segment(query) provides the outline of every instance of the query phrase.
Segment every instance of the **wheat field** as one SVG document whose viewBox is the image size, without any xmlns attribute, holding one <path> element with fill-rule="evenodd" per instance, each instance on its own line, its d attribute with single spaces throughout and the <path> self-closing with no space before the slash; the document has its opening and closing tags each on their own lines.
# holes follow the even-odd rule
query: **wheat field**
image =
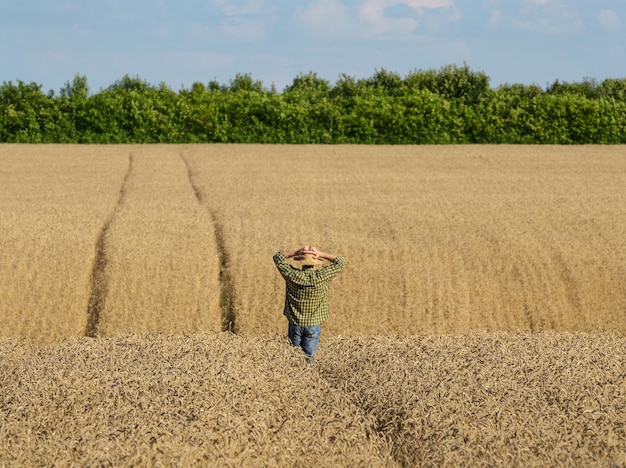
<svg viewBox="0 0 626 468">
<path fill-rule="evenodd" d="M 53 346 L 31 346 L 9 338 L 0 339 L 0 466 L 433 466 L 516 466 L 617 467 L 626 465 L 626 340 L 623 335 L 556 332 L 479 332 L 461 335 L 332 337 L 319 349 L 315 367 L 305 365 L 302 355 L 288 346 L 284 337 L 265 337 L 217 332 L 202 332 L 190 335 L 120 334 L 110 338 L 72 339 Z"/>
<path fill-rule="evenodd" d="M 626 332 L 626 158 L 622 147 L 555 147 L 469 146 L 435 147 L 214 146 L 185 148 L 184 156 L 191 169 L 191 177 L 224 234 L 224 249 L 228 252 L 238 329 L 248 332 L 279 332 L 284 323 L 277 319 L 283 285 L 270 260 L 273 251 L 311 244 L 348 257 L 348 267 L 332 287 L 332 314 L 326 326 L 328 334 L 414 333 L 456 333 L 478 330 L 548 330 L 591 331 L 607 328 Z"/>
<path fill-rule="evenodd" d="M 114 209 L 119 199 L 119 184 L 127 170 L 127 159 L 123 153 L 102 147 L 94 147 L 87 151 L 83 148 L 70 146 L 53 147 L 11 146 L 0 147 L 0 281 L 2 288 L 0 298 L 0 336 L 19 336 L 39 343 L 66 337 L 83 335 L 87 327 L 88 317 L 87 311 L 91 293 L 92 266 L 95 259 L 95 246 L 103 224 Z"/>
<path fill-rule="evenodd" d="M 220 288 L 220 263 L 213 223 L 208 213 L 202 209 L 189 182 L 187 167 L 176 151 L 161 150 L 156 153 L 148 148 L 129 148 L 130 169 L 121 190 L 122 196 L 103 238 L 105 264 L 101 271 L 104 282 L 98 323 L 92 333 L 107 336 L 126 331 L 141 333 L 177 333 L 221 329 Z"/>
<path fill-rule="evenodd" d="M 626 151 L 619 146 L 379 146 L 167 145 L 1 145 L 0 160 L 0 466 L 100 465 L 105 466 L 297 466 L 305 459 L 320 466 L 626 466 Z M 273 253 L 307 244 L 346 256 L 348 263 L 330 287 L 330 318 L 324 325 L 315 367 L 304 365 L 302 355 L 288 346 L 282 307 L 284 284 L 271 259 Z"/>
</svg>

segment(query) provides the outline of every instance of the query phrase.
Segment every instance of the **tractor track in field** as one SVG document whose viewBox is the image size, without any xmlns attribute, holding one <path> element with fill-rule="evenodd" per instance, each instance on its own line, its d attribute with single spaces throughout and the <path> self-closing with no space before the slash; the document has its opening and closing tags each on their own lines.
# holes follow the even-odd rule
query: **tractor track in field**
<svg viewBox="0 0 626 468">
<path fill-rule="evenodd" d="M 225 237 L 222 224 L 219 221 L 216 211 L 211 209 L 205 201 L 203 194 L 199 187 L 194 181 L 195 175 L 189 163 L 183 154 L 179 154 L 187 169 L 189 182 L 192 188 L 196 198 L 201 207 L 208 212 L 213 227 L 220 267 L 219 275 L 220 291 L 221 323 L 221 330 L 233 333 L 237 333 L 236 315 L 234 311 L 234 283 L 228 267 L 230 260 L 225 244 Z"/>
<path fill-rule="evenodd" d="M 133 165 L 133 155 L 129 153 L 128 164 L 128 169 L 122 182 L 117 202 L 109 217 L 106 220 L 98 235 L 96 243 L 95 256 L 92 269 L 91 280 L 91 295 L 88 303 L 87 318 L 87 322 L 84 334 L 85 336 L 94 338 L 98 336 L 98 329 L 102 312 L 104 309 L 108 287 L 106 277 L 106 267 L 108 262 L 106 251 L 106 234 L 115 216 L 125 197 L 127 181 L 132 171 Z"/>
</svg>

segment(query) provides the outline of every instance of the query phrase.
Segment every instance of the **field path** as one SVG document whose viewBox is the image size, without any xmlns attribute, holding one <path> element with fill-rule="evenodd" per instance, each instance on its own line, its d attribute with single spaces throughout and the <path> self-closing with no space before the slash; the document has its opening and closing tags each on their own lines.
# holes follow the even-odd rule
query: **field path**
<svg viewBox="0 0 626 468">
<path fill-rule="evenodd" d="M 128 169 L 120 190 L 119 198 L 115 209 L 105 223 L 97 238 L 96 249 L 96 257 L 94 258 L 92 274 L 92 287 L 91 294 L 88 306 L 88 317 L 85 332 L 85 336 L 92 337 L 96 337 L 102 311 L 103 310 L 107 294 L 106 274 L 107 256 L 105 242 L 105 237 L 108 229 L 124 197 L 127 180 L 132 170 L 132 156 L 129 156 Z"/>
<path fill-rule="evenodd" d="M 2 287 L 0 295 L 0 336 L 18 336 L 36 343 L 45 343 L 83 335 L 87 326 L 88 316 L 87 311 L 91 293 L 92 274 L 99 234 L 118 201 L 120 188 L 128 168 L 128 155 L 106 146 L 92 147 L 57 145 L 1 145 L 0 150 L 0 283 Z"/>
<path fill-rule="evenodd" d="M 133 163 L 118 208 L 105 233 L 103 241 L 106 259 L 105 278 L 106 294 L 96 334 L 106 336 L 128 331 L 139 333 L 176 333 L 221 329 L 220 286 L 219 279 L 220 263 L 213 224 L 210 217 L 198 202 L 189 178 L 188 168 L 181 157 L 180 148 L 175 146 L 129 147 Z"/>
<path fill-rule="evenodd" d="M 184 333 L 202 330 L 224 330 L 261 335 L 284 334 L 286 321 L 282 314 L 285 284 L 271 260 L 274 252 L 310 244 L 347 257 L 346 267 L 330 286 L 330 317 L 324 326 L 323 340 L 334 335 L 384 334 L 393 335 L 465 333 L 471 331 L 626 331 L 626 160 L 623 146 L 411 146 L 217 145 L 117 145 L 113 146 L 7 145 L 0 148 L 0 282 L 0 334 L 44 342 L 80 335 L 105 336 L 126 332 Z"/>
<path fill-rule="evenodd" d="M 228 267 L 229 263 L 229 255 L 226 246 L 226 242 L 223 227 L 220 223 L 216 215 L 216 211 L 209 209 L 208 213 L 210 217 L 214 232 L 215 240 L 220 266 L 219 276 L 220 290 L 219 294 L 220 298 L 220 304 L 222 315 L 222 330 L 237 333 L 236 316 L 234 312 L 234 296 L 235 292 L 231 273 Z M 202 191 L 197 184 L 197 176 L 194 172 L 185 156 L 186 151 L 182 150 L 181 155 L 187 169 L 189 180 L 197 200 L 205 208 L 209 208 Z"/>
<path fill-rule="evenodd" d="M 607 328 L 626 332 L 626 160 L 621 147 L 499 146 L 349 146 L 214 145 L 187 147 L 187 158 L 204 205 L 210 211 L 223 236 L 222 247 L 227 253 L 238 330 L 251 333 L 283 333 L 285 322 L 281 314 L 284 285 L 270 258 L 275 251 L 313 244 L 325 250 L 346 255 L 349 263 L 330 288 L 331 316 L 325 326 L 325 334 L 389 334 L 456 333 L 474 330 L 551 330 L 594 331 Z"/>
</svg>

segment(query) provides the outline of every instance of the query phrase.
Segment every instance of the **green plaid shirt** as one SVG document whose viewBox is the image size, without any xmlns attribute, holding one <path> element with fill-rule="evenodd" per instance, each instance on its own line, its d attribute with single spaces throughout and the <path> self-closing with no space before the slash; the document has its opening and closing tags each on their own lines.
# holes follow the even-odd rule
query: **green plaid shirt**
<svg viewBox="0 0 626 468">
<path fill-rule="evenodd" d="M 299 326 L 317 326 L 327 319 L 329 314 L 328 301 L 328 284 L 340 271 L 345 263 L 345 257 L 337 256 L 332 263 L 319 270 L 310 269 L 304 270 L 297 269 L 286 263 L 287 258 L 282 252 L 278 252 L 272 257 L 286 284 L 286 291 L 284 309 L 284 314 L 290 323 Z"/>
</svg>

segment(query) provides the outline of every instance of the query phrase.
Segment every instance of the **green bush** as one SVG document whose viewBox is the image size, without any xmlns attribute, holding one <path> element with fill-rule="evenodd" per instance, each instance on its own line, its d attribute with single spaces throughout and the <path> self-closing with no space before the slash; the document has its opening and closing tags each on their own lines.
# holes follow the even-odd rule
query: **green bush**
<svg viewBox="0 0 626 468">
<path fill-rule="evenodd" d="M 311 72 L 298 76 L 280 93 L 247 75 L 238 75 L 226 85 L 194 83 L 191 88 L 175 92 L 164 83 L 154 86 L 137 77 L 126 76 L 98 93 L 91 94 L 86 77 L 77 75 L 56 94 L 52 91 L 45 95 L 37 83 L 5 82 L 0 86 L 0 142 L 45 143 L 190 143 L 389 144 L 449 144 L 472 143 L 553 144 L 626 144 L 626 79 L 608 79 L 600 83 L 587 78 L 581 83 L 554 83 L 544 90 L 535 85 L 504 85 L 492 90 L 487 74 L 451 65 L 438 70 L 412 71 L 406 77 L 381 69 L 365 80 L 342 74 L 334 85 Z"/>
</svg>

